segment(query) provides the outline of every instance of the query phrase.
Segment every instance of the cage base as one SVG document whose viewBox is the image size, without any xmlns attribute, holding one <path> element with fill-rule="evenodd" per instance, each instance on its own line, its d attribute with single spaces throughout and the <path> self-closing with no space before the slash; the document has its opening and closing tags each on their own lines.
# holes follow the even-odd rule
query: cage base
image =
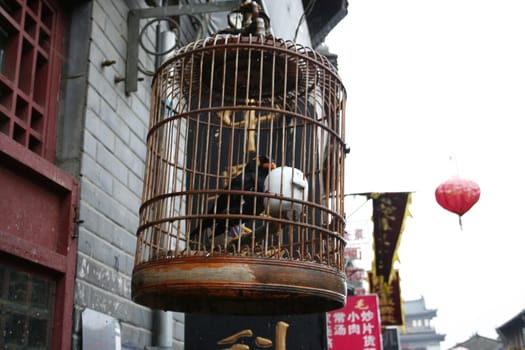
<svg viewBox="0 0 525 350">
<path fill-rule="evenodd" d="M 346 282 L 344 274 L 335 269 L 314 263 L 307 262 L 235 257 L 211 257 L 190 257 L 167 259 L 146 263 L 136 266 L 133 272 L 132 287 L 132 297 L 135 302 L 154 309 L 191 313 L 251 315 L 301 314 L 323 312 L 343 307 L 346 299 Z"/>
</svg>

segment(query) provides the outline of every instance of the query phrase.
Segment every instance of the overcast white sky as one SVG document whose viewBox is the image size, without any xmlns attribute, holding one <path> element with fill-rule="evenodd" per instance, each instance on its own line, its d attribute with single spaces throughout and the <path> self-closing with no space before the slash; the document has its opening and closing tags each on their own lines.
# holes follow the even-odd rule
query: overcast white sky
<svg viewBox="0 0 525 350">
<path fill-rule="evenodd" d="M 346 138 L 351 148 L 346 169 L 346 193 L 373 191 L 415 191 L 410 209 L 413 217 L 408 219 L 400 249 L 400 268 L 402 293 L 405 299 L 425 297 L 427 307 L 438 309 L 438 315 L 434 322 L 437 331 L 447 335 L 441 349 L 447 349 L 476 333 L 493 338 L 498 337 L 494 330 L 525 308 L 524 250 L 525 246 L 525 168 L 524 164 L 525 136 L 525 0 L 349 0 L 349 13 L 325 41 L 332 52 L 338 54 L 340 74 L 348 93 Z M 463 218 L 463 231 L 459 227 L 457 216 L 442 209 L 435 201 L 434 192 L 437 185 L 455 175 L 473 180 L 481 187 L 481 199 Z M 361 220 L 362 211 L 349 219 Z M 347 211 L 352 211 L 351 202 Z"/>
</svg>

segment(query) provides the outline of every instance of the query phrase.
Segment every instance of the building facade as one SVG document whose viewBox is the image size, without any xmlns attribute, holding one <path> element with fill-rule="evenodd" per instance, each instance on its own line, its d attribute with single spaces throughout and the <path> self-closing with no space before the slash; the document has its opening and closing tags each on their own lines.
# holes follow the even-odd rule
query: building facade
<svg viewBox="0 0 525 350">
<path fill-rule="evenodd" d="M 497 332 L 500 337 L 503 349 L 510 350 L 520 350 L 525 349 L 525 310 L 523 310 L 515 316 L 496 329 Z"/>
<path fill-rule="evenodd" d="M 401 333 L 400 340 L 403 350 L 436 350 L 440 349 L 440 342 L 445 339 L 445 335 L 437 333 L 431 321 L 437 316 L 437 309 L 426 309 L 425 299 L 422 297 L 418 299 L 405 301 L 403 305 L 405 314 L 405 322 L 406 332 Z"/>
<path fill-rule="evenodd" d="M 157 49 L 158 31 L 154 24 L 140 32 L 139 43 L 129 39 L 128 17 L 131 10 L 179 3 L 174 1 L 108 0 L 1 0 L 0 5 L 0 223 L 0 277 L 2 284 L 0 323 L 0 347 L 52 349 L 88 348 L 98 341 L 99 348 L 113 344 L 131 349 L 150 347 L 184 348 L 185 320 L 184 314 L 150 310 L 131 301 L 131 278 L 134 260 L 139 208 L 142 194 L 149 112 L 151 74 L 157 64 L 155 55 L 148 54 L 143 47 Z M 316 2 L 288 0 L 284 1 L 263 1 L 262 5 L 272 20 L 273 35 L 315 48 L 346 13 L 347 1 Z M 211 12 L 197 16 L 200 27 L 188 16 L 157 23 L 160 28 L 174 20 L 180 27 L 177 45 L 181 46 L 224 27 L 226 12 Z M 130 47 L 137 48 L 138 69 L 130 71 L 127 63 Z M 99 339 L 91 338 L 93 325 L 103 320 L 108 326 Z M 131 91 L 126 79 L 136 73 L 137 87 Z M 203 5 L 205 1 L 180 1 L 181 5 Z"/>
</svg>

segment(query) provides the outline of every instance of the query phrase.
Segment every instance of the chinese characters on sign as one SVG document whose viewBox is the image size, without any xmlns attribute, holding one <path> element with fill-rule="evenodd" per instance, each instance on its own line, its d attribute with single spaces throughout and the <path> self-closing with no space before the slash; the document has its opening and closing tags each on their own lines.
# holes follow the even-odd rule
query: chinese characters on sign
<svg viewBox="0 0 525 350">
<path fill-rule="evenodd" d="M 382 278 L 375 278 L 370 271 L 369 273 L 370 289 L 370 293 L 375 293 L 379 296 L 380 304 L 380 311 L 382 326 L 400 326 L 404 325 L 404 316 L 402 308 L 402 304 L 400 286 L 399 270 L 393 270 L 394 274 L 390 283 L 386 283 Z"/>
<path fill-rule="evenodd" d="M 345 257 L 346 259 L 351 260 L 359 260 L 362 258 L 361 249 L 358 247 L 346 247 L 344 251 Z"/>
<path fill-rule="evenodd" d="M 275 315 L 253 316 L 198 314 L 189 313 L 185 315 L 186 326 L 185 331 L 185 350 L 308 350 L 327 350 L 326 313 L 322 313 L 293 315 Z"/>
<path fill-rule="evenodd" d="M 362 228 L 356 228 L 351 231 L 345 231 L 345 239 L 349 241 L 355 241 L 364 240 L 365 238 L 365 236 Z"/>
<path fill-rule="evenodd" d="M 374 254 L 373 273 L 374 277 L 382 277 L 385 282 L 389 283 L 393 276 L 392 268 L 394 263 L 397 259 L 397 250 L 400 243 L 401 237 L 404 227 L 406 217 L 410 215 L 408 208 L 411 201 L 411 193 L 375 193 L 370 195 L 373 200 L 374 244 Z"/>
<path fill-rule="evenodd" d="M 222 349 L 229 350 L 245 350 L 243 349 L 249 350 L 251 346 L 245 344 L 238 341 L 242 338 L 252 338 L 254 334 L 251 329 L 246 329 L 232 335 L 222 339 L 217 342 L 218 345 L 226 345 L 234 344 L 226 348 Z M 275 350 L 286 350 L 286 332 L 289 326 L 286 322 L 278 321 L 275 330 L 275 337 L 276 339 Z M 256 350 L 257 349 L 268 348 L 272 347 L 273 343 L 272 340 L 258 336 L 254 340 Z"/>
<path fill-rule="evenodd" d="M 327 314 L 327 326 L 328 350 L 342 350 L 346 349 L 361 350 L 382 350 L 381 337 L 381 324 L 379 314 L 378 296 L 374 294 L 373 295 L 351 296 L 347 297 L 347 302 L 344 308 L 332 311 Z"/>
</svg>

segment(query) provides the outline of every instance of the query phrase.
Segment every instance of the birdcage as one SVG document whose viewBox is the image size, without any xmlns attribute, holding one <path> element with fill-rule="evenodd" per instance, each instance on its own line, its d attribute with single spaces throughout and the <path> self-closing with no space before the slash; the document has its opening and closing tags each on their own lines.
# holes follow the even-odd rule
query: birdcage
<svg viewBox="0 0 525 350">
<path fill-rule="evenodd" d="M 133 300 L 153 308 L 185 312 L 243 314 L 282 314 L 319 312 L 342 307 L 345 301 L 343 184 L 345 91 L 335 69 L 326 57 L 306 47 L 266 35 L 216 34 L 183 47 L 156 71 L 153 82 L 143 197 L 132 286 Z"/>
</svg>

